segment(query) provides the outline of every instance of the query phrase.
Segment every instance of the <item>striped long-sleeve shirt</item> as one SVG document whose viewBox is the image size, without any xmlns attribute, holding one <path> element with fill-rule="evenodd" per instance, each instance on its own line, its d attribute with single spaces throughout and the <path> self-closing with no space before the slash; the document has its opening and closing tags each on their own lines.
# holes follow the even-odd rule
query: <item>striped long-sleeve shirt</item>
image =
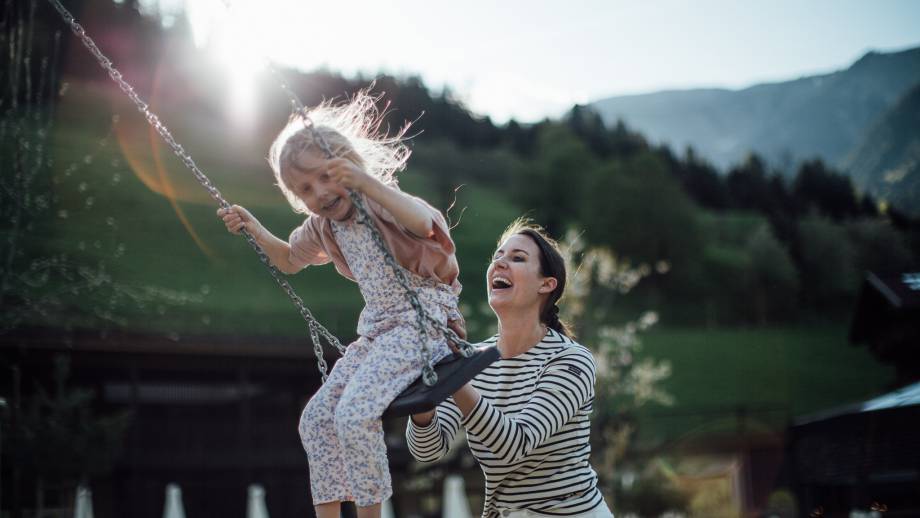
<svg viewBox="0 0 920 518">
<path fill-rule="evenodd" d="M 430 425 L 423 427 L 415 426 L 410 418 L 407 430 L 408 447 L 416 459 L 423 462 L 435 461 L 447 453 L 451 442 L 461 425 L 465 428 L 471 450 L 482 468 L 485 478 L 484 518 L 498 517 L 503 509 L 530 510 L 553 516 L 577 515 L 595 509 L 603 500 L 597 486 L 597 475 L 589 463 L 590 416 L 594 399 L 595 365 L 591 352 L 585 347 L 551 329 L 542 341 L 526 352 L 513 358 L 499 359 L 474 378 L 472 383 L 482 397 L 465 419 L 451 398 L 439 406 Z M 496 344 L 497 336 L 483 343 L 487 346 Z"/>
</svg>

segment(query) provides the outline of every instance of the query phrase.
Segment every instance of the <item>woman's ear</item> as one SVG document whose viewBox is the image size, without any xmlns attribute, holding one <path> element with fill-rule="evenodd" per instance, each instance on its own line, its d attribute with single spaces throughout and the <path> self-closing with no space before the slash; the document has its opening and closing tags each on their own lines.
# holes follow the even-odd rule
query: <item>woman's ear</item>
<svg viewBox="0 0 920 518">
<path fill-rule="evenodd" d="M 541 285 L 538 290 L 538 293 L 551 293 L 556 289 L 558 282 L 555 277 L 546 277 L 542 279 Z"/>
</svg>

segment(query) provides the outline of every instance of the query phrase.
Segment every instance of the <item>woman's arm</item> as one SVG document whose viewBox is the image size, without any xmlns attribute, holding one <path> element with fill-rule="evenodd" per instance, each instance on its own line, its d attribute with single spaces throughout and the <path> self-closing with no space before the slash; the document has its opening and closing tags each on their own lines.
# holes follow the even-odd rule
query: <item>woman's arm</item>
<svg viewBox="0 0 920 518">
<path fill-rule="evenodd" d="M 454 401 L 464 417 L 468 416 L 475 407 L 481 398 L 481 396 L 477 390 L 468 382 L 453 395 Z"/>
<path fill-rule="evenodd" d="M 415 459 L 421 462 L 432 462 L 440 459 L 449 452 L 451 444 L 459 429 L 462 416 L 459 410 L 453 405 L 451 401 L 447 400 L 431 412 L 413 415 L 408 421 L 406 433 L 407 442 L 410 452 Z"/>
<path fill-rule="evenodd" d="M 540 446 L 565 426 L 585 404 L 594 400 L 595 365 L 589 350 L 579 347 L 571 349 L 565 354 L 550 360 L 537 382 L 536 388 L 525 407 L 513 417 L 506 415 L 480 396 L 473 386 L 464 386 L 455 396 L 456 403 L 463 412 L 462 424 L 470 437 L 474 437 L 493 453 L 499 462 L 510 464 L 519 460 Z"/>
</svg>

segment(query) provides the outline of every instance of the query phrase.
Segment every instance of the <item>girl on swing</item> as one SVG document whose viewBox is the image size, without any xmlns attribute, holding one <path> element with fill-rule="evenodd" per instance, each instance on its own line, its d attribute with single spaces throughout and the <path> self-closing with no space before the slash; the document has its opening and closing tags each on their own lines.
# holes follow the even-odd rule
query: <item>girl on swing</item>
<svg viewBox="0 0 920 518">
<path fill-rule="evenodd" d="M 382 117 L 368 91 L 361 91 L 348 103 L 336 106 L 326 102 L 310 112 L 313 128 L 306 127 L 301 117 L 293 117 L 271 146 L 269 159 L 277 184 L 295 212 L 310 215 L 285 241 L 270 233 L 249 211 L 237 205 L 217 211 L 230 233 L 238 233 L 245 228 L 263 248 L 276 268 L 291 275 L 307 266 L 332 262 L 340 274 L 356 282 L 365 302 L 357 327 L 359 336 L 333 368 L 327 380 L 305 406 L 298 429 L 308 457 L 312 498 L 318 518 L 339 517 L 341 501 L 355 501 L 359 518 L 380 517 L 381 503 L 393 494 L 380 416 L 393 399 L 419 376 L 425 363 L 414 311 L 366 225 L 357 223 L 349 189 L 362 197 L 371 218 L 429 314 L 445 326 L 448 322 L 463 337 L 463 322 L 457 308 L 459 269 L 447 223 L 442 215 L 423 200 L 400 191 L 394 174 L 403 168 L 410 152 L 402 142 L 406 128 L 393 138 L 378 132 Z M 446 339 L 430 328 L 426 330 L 432 364 L 451 353 Z M 328 159 L 316 137 L 320 134 L 335 158 Z"/>
</svg>

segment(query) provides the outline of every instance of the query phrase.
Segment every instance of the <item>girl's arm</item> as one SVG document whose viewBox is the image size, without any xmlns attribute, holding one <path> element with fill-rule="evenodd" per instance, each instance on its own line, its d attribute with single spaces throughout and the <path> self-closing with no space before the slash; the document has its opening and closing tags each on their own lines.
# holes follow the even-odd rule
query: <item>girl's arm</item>
<svg viewBox="0 0 920 518">
<path fill-rule="evenodd" d="M 292 274 L 297 272 L 301 269 L 290 262 L 291 250 L 289 243 L 275 236 L 263 226 L 251 213 L 241 206 L 234 205 L 226 209 L 218 209 L 217 214 L 224 222 L 228 231 L 234 234 L 240 234 L 244 228 L 249 232 L 265 252 L 274 266 L 279 270 L 287 274 Z"/>
<path fill-rule="evenodd" d="M 409 195 L 397 189 L 387 186 L 374 177 L 366 173 L 361 167 L 346 159 L 331 159 L 328 171 L 330 177 L 347 188 L 362 192 L 385 208 L 393 217 L 396 222 L 418 237 L 428 238 L 432 236 L 434 224 L 430 212 L 426 207 Z"/>
</svg>

